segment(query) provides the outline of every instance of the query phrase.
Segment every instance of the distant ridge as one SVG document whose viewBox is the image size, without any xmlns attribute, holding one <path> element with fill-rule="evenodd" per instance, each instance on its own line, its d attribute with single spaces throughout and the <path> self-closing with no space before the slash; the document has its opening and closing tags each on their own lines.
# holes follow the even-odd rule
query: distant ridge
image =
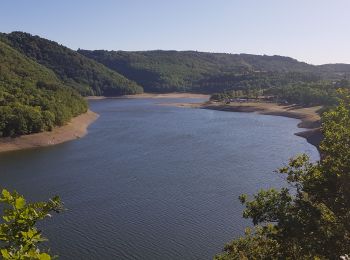
<svg viewBox="0 0 350 260">
<path fill-rule="evenodd" d="M 142 93 L 143 91 L 156 93 L 179 92 L 215 93 L 233 90 L 258 89 L 268 89 L 272 87 L 282 87 L 290 84 L 316 82 L 322 80 L 333 81 L 348 78 L 350 74 L 350 64 L 327 64 L 318 66 L 305 63 L 292 58 L 276 55 L 271 56 L 265 55 L 214 53 L 191 51 L 157 50 L 149 51 L 112 51 L 98 50 L 92 51 L 79 49 L 75 51 L 55 42 L 23 32 L 13 32 L 8 34 L 0 34 L 0 39 L 29 58 L 52 70 L 65 85 L 73 88 L 83 95 L 96 95 L 113 96 Z"/>
<path fill-rule="evenodd" d="M 261 88 L 267 88 L 273 86 L 280 86 L 291 82 L 308 81 L 314 81 L 322 79 L 338 79 L 350 75 L 350 65 L 344 65 L 330 64 L 319 66 L 308 64 L 304 62 L 300 62 L 293 58 L 275 55 L 273 56 L 261 55 L 239 54 L 212 53 L 192 51 L 165 51 L 161 50 L 149 51 L 112 51 L 98 50 L 92 51 L 79 49 L 78 52 L 103 64 L 113 70 L 136 82 L 143 87 L 145 91 L 158 92 L 183 91 L 206 92 L 210 93 L 220 91 L 230 88 L 243 88 L 252 86 L 256 87 L 256 81 L 262 82 Z"/>
<path fill-rule="evenodd" d="M 117 95 L 141 93 L 143 91 L 141 87 L 116 72 L 109 69 L 103 65 L 53 41 L 48 40 L 43 38 L 26 33 L 20 32 L 14 32 L 1 35 L 4 41 L 20 52 L 55 72 L 58 77 L 66 84 L 77 90 L 84 95 Z"/>
</svg>

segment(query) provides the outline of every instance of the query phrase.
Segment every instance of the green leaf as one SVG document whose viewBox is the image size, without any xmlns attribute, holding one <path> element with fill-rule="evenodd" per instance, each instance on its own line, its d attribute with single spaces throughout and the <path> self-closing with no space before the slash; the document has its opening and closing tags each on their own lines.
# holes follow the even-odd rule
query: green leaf
<svg viewBox="0 0 350 260">
<path fill-rule="evenodd" d="M 42 260 L 51 260 L 51 256 L 45 253 L 43 253 L 39 255 L 39 259 Z"/>
<path fill-rule="evenodd" d="M 22 197 L 20 197 L 16 199 L 15 204 L 16 209 L 22 209 L 25 205 L 26 203 L 24 198 Z"/>
<path fill-rule="evenodd" d="M 10 191 L 9 193 L 6 189 L 3 189 L 2 192 L 3 197 L 6 199 L 12 198 L 11 197 Z"/>
<path fill-rule="evenodd" d="M 10 257 L 9 253 L 8 253 L 7 249 L 1 249 L 1 254 L 4 259 L 9 259 Z"/>
</svg>

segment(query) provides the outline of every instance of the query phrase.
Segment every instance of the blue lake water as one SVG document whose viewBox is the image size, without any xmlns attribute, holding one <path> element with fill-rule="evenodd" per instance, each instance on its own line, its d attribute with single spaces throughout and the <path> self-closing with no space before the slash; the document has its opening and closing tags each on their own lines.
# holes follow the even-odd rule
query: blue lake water
<svg viewBox="0 0 350 260">
<path fill-rule="evenodd" d="M 156 103 L 196 101 L 192 99 L 107 99 L 91 101 L 90 108 L 101 116 L 89 128 L 89 134 L 83 138 L 52 147 L 0 154 L 0 186 L 17 190 L 31 200 L 44 200 L 56 194 L 61 196 L 67 210 L 45 222 L 42 226 L 52 252 L 59 255 L 61 259 L 210 259 L 223 248 L 224 244 L 233 238 L 239 236 L 250 222 L 242 218 L 242 207 L 237 198 L 242 193 L 253 193 L 262 188 L 285 186 L 284 177 L 272 172 L 287 162 L 293 155 L 306 152 L 316 161 L 319 157 L 316 148 L 307 143 L 305 139 L 295 136 L 298 120 L 275 116 L 259 115 L 252 113 L 237 113 L 163 106 Z"/>
</svg>

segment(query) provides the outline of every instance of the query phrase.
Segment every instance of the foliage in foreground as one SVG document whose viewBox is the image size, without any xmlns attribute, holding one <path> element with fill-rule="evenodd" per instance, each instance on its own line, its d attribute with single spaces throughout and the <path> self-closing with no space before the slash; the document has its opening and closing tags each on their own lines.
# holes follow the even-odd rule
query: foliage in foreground
<svg viewBox="0 0 350 260">
<path fill-rule="evenodd" d="M 57 213 L 62 210 L 62 203 L 58 197 L 54 197 L 47 202 L 27 203 L 23 196 L 20 195 L 16 192 L 11 193 L 4 189 L 0 197 L 0 206 L 3 211 L 2 220 L 0 223 L 0 255 L 2 259 L 21 260 L 31 259 L 46 260 L 53 259 L 47 252 L 41 251 L 38 246 L 42 242 L 47 240 L 42 236 L 41 231 L 36 228 L 36 223 L 39 221 L 51 216 L 50 213 L 55 212 Z"/>
<path fill-rule="evenodd" d="M 302 155 L 290 160 L 288 166 L 279 169 L 278 173 L 286 175 L 290 188 L 262 190 L 254 195 L 253 199 L 248 199 L 247 195 L 241 195 L 240 200 L 246 207 L 243 213 L 243 217 L 253 219 L 254 229 L 247 229 L 245 236 L 234 240 L 226 246 L 223 253 L 215 257 L 216 260 L 239 259 L 338 259 L 350 252 L 350 191 L 349 187 L 350 179 L 350 99 L 348 98 L 336 108 L 324 113 L 322 120 L 322 130 L 324 139 L 320 146 L 320 150 L 322 157 L 318 163 L 311 163 L 307 155 Z"/>
</svg>

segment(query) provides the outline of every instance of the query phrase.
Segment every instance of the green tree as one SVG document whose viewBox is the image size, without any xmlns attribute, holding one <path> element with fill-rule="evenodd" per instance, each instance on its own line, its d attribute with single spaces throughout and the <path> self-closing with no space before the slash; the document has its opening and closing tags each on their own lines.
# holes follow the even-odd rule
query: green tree
<svg viewBox="0 0 350 260">
<path fill-rule="evenodd" d="M 336 259 L 350 252 L 350 191 L 349 187 L 350 179 L 350 99 L 346 98 L 339 106 L 323 114 L 322 121 L 322 130 L 324 138 L 320 146 L 321 160 L 316 163 L 311 163 L 307 155 L 301 155 L 291 159 L 287 166 L 279 169 L 278 173 L 285 174 L 289 187 L 278 190 L 274 189 L 262 190 L 249 199 L 247 195 L 241 195 L 240 200 L 246 207 L 243 213 L 243 217 L 252 219 L 254 226 L 253 230 L 247 230 L 245 236 L 234 240 L 226 246 L 223 253 L 215 257 L 216 259 Z"/>
<path fill-rule="evenodd" d="M 36 228 L 36 223 L 39 221 L 51 216 L 51 212 L 58 212 L 62 210 L 62 204 L 60 200 L 57 196 L 51 199 L 47 202 L 27 203 L 23 196 L 20 195 L 16 192 L 11 193 L 4 189 L 1 194 L 0 199 L 0 203 L 3 210 L 2 222 L 0 222 L 0 255 L 3 259 L 16 260 L 38 259 L 39 260 L 49 260 L 53 258 L 46 252 L 41 251 L 38 246 L 42 242 L 47 240 L 42 236 L 41 231 Z"/>
</svg>

